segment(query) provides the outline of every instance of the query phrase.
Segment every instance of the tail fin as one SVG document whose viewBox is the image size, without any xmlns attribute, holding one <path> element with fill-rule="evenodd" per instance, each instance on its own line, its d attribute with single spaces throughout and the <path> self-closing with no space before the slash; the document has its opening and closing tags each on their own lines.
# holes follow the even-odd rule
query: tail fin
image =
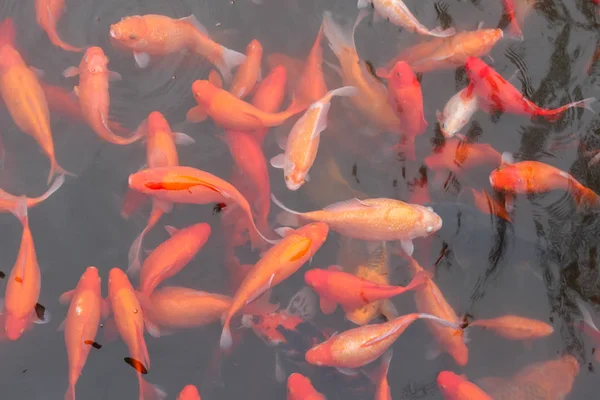
<svg viewBox="0 0 600 400">
<path fill-rule="evenodd" d="M 18 219 L 24 227 L 28 224 L 28 216 L 27 201 L 27 197 L 22 196 L 17 199 L 14 205 L 14 207 L 10 209 L 11 213 Z"/>
<path fill-rule="evenodd" d="M 47 191 L 40 196 L 34 199 L 38 202 L 42 202 L 49 198 L 52 194 L 53 194 L 64 184 L 65 180 L 65 179 L 64 175 L 59 175 L 54 181 L 51 186 L 47 189 Z"/>
<path fill-rule="evenodd" d="M 324 34 L 328 41 L 330 49 L 332 50 L 339 59 L 344 52 L 349 50 L 352 51 L 356 51 L 353 35 L 355 30 L 344 32 L 344 29 L 333 20 L 332 13 L 329 11 L 324 11 L 322 26 Z"/>
<path fill-rule="evenodd" d="M 46 32 L 51 43 L 60 48 L 66 51 L 75 52 L 79 52 L 83 51 L 83 49 L 71 45 L 65 42 L 60 38 L 58 34 L 55 26 L 46 26 Z"/>
<path fill-rule="evenodd" d="M 64 400 L 75 400 L 75 389 L 74 385 L 69 385 L 64 397 Z"/>
<path fill-rule="evenodd" d="M 222 333 L 220 339 L 220 348 L 223 350 L 228 350 L 232 345 L 232 341 L 233 343 L 230 327 L 230 318 L 226 319 L 223 326 Z"/>
<path fill-rule="evenodd" d="M 429 32 L 430 37 L 431 36 L 443 38 L 452 36 L 456 34 L 456 29 L 452 27 L 444 30 L 443 28 L 439 27 L 438 27 L 430 31 Z"/>
<path fill-rule="evenodd" d="M 167 393 L 159 387 L 148 382 L 143 379 L 141 373 L 138 373 L 139 391 L 140 391 L 139 398 L 145 400 L 163 400 L 167 397 Z"/>
<path fill-rule="evenodd" d="M 71 176 L 76 177 L 76 175 L 67 171 L 59 165 L 55 158 L 52 158 L 51 161 L 50 169 L 47 181 L 48 186 L 49 185 L 53 177 L 58 174 L 59 175 L 67 175 Z"/>
<path fill-rule="evenodd" d="M 557 108 L 549 110 L 547 110 L 547 113 L 542 114 L 546 119 L 550 121 L 554 121 L 561 117 L 562 113 L 571 108 L 577 107 L 578 108 L 583 108 L 595 113 L 595 111 L 590 105 L 596 101 L 596 98 L 588 98 L 578 101 L 573 102 Z"/>
</svg>

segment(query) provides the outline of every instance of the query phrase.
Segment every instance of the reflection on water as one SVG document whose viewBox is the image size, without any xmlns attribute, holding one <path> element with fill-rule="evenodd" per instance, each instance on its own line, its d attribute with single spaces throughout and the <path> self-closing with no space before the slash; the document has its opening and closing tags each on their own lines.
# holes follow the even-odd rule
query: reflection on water
<svg viewBox="0 0 600 400">
<path fill-rule="evenodd" d="M 414 237 L 414 257 L 430 276 L 463 323 L 511 314 L 552 324 L 553 334 L 534 341 L 509 340 L 486 329 L 468 329 L 469 361 L 462 367 L 437 347 L 441 339 L 422 321 L 415 322 L 395 343 L 388 379 L 393 399 L 443 399 L 435 377 L 444 369 L 463 375 L 497 399 L 596 399 L 599 333 L 592 323 L 600 324 L 600 283 L 598 271 L 599 210 L 595 206 L 577 207 L 577 182 L 593 192 L 600 193 L 600 168 L 590 161 L 600 148 L 598 116 L 581 107 L 568 108 L 558 120 L 515 114 L 492 98 L 500 107 L 477 110 L 455 138 L 443 138 L 435 113 L 475 78 L 462 67 L 474 53 L 535 104 L 550 108 L 598 95 L 599 6 L 593 1 L 532 0 L 404 2 L 426 29 L 454 27 L 458 32 L 503 29 L 503 36 L 467 54 L 467 35 L 437 39 L 414 33 L 410 26 L 365 18 L 354 30 L 358 58 L 336 50 L 331 28 L 317 37 L 326 10 L 343 33 L 349 31 L 359 12 L 353 1 L 246 0 L 198 1 L 68 0 L 55 25 L 64 50 L 53 44 L 38 23 L 37 11 L 56 12 L 43 4 L 62 2 L 0 0 L 0 21 L 13 20 L 15 47 L 40 83 L 47 99 L 56 160 L 73 175 L 40 205 L 29 203 L 28 216 L 41 276 L 41 288 L 34 325 L 27 325 L 19 340 L 11 341 L 2 334 L 0 388 L 6 399 L 57 399 L 63 396 L 70 377 L 63 332 L 57 330 L 69 307 L 58 303 L 60 295 L 75 288 L 87 266 L 97 266 L 102 282 L 102 297 L 108 296 L 110 268 L 127 269 L 129 248 L 148 221 L 150 202 L 128 195 L 128 176 L 143 168 L 172 165 L 145 152 L 151 137 L 124 147 L 105 142 L 88 125 L 73 90 L 80 78 L 62 76 L 66 68 L 79 65 L 83 54 L 70 47 L 99 46 L 109 59 L 108 68 L 122 77 L 109 83 L 110 107 L 106 125 L 118 134 L 129 135 L 155 110 L 163 114 L 173 132 L 187 133 L 195 142 L 176 146 L 177 161 L 233 183 L 248 199 L 270 197 L 254 190 L 259 178 L 291 210 L 315 210 L 346 199 L 390 198 L 430 206 L 443 220 L 442 228 L 426 237 Z M 103 319 L 94 340 L 84 339 L 89 357 L 77 382 L 77 395 L 86 399 L 126 399 L 138 397 L 138 382 L 153 383 L 174 399 L 185 385 L 196 384 L 203 399 L 286 399 L 286 377 L 295 372 L 305 375 L 329 399 L 370 399 L 375 395 L 379 360 L 354 372 L 307 364 L 303 353 L 336 333 L 358 327 L 349 320 L 377 323 L 416 311 L 412 292 L 350 312 L 340 309 L 326 316 L 315 302 L 286 307 L 304 285 L 304 271 L 339 264 L 346 271 L 382 284 L 406 285 L 412 277 L 400 246 L 344 239 L 331 225 L 327 241 L 307 265 L 270 291 L 270 318 L 256 319 L 269 306 L 263 297 L 243 311 L 255 315 L 252 327 L 232 319 L 233 350 L 220 351 L 217 304 L 195 299 L 208 310 L 178 310 L 210 319 L 188 329 L 161 327 L 160 332 L 136 333 L 126 345 L 113 319 Z M 110 40 L 109 28 L 126 16 L 156 14 L 178 19 L 194 14 L 216 43 L 242 54 L 254 38 L 264 48 L 260 74 L 263 81 L 278 63 L 286 67 L 286 77 L 273 78 L 273 85 L 285 85 L 285 96 L 277 101 L 268 97 L 282 87 L 263 90 L 274 111 L 287 109 L 301 80 L 302 67 L 319 37 L 323 51 L 323 73 L 328 90 L 362 82 L 348 76 L 359 69 L 366 83 L 359 96 L 334 98 L 310 177 L 297 192 L 288 190 L 281 172 L 268 164 L 299 117 L 293 116 L 269 129 L 263 146 L 234 149 L 210 116 L 202 123 L 187 122 L 186 115 L 197 104 L 191 89 L 193 81 L 207 79 L 212 68 L 224 66 L 191 50 L 151 56 L 148 68 L 138 68 L 140 56 Z M 246 216 L 221 201 L 206 201 L 207 205 L 177 204 L 144 236 L 141 258 L 171 237 L 161 226 L 181 228 L 205 221 L 213 230 L 208 239 L 188 265 L 175 266 L 166 283 L 231 297 L 261 253 L 245 242 Z M 1 189 L 9 193 L 38 197 L 48 189 L 46 182 L 49 167 L 47 143 L 30 133 L 11 111 L 20 100 L 0 106 Z M 375 75 L 394 66 L 398 55 L 412 67 L 422 91 L 425 131 L 415 133 L 415 160 L 389 123 L 398 120 L 387 102 L 387 80 Z M 570 174 L 547 177 L 549 189 L 516 194 L 490 183 L 489 174 L 506 160 L 505 151 L 517 161 L 535 160 Z M 0 193 L 2 228 L 0 278 L 8 287 L 22 277 L 10 277 L 23 234 L 22 225 L 8 211 L 17 200 Z M 275 226 L 303 224 L 271 203 L 268 219 L 258 226 L 267 235 Z M 130 344 L 144 337 L 152 364 L 145 365 L 143 351 Z M 0 28 L 0 44 L 12 43 L 10 28 Z M 22 83 L 2 93 L 5 99 L 28 86 Z M 168 211 L 168 206 L 154 200 L 151 212 Z M 4 311 L 2 325 L 11 326 L 11 311 Z M 121 215 L 124 200 L 132 211 L 127 219 Z M 230 103 L 223 108 L 224 119 L 234 114 Z M 269 207 L 251 201 L 251 211 Z M 324 93 L 315 85 L 302 93 Z M 6 58 L 0 60 L 0 73 L 5 73 Z M 241 175 L 239 165 L 255 175 Z M 170 251 L 158 265 L 169 263 Z M 177 244 L 173 255 L 187 246 Z M 381 110 L 372 109 L 381 100 Z"/>
</svg>

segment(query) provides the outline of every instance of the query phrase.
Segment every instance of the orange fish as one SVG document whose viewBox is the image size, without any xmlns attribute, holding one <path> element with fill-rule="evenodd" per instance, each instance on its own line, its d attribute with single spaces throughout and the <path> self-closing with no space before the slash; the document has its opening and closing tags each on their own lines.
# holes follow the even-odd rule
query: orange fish
<svg viewBox="0 0 600 400">
<path fill-rule="evenodd" d="M 403 248 L 408 254 L 412 254 L 414 249 L 412 239 L 428 236 L 442 228 L 442 219 L 430 208 L 415 204 L 409 204 L 398 200 L 382 198 L 360 200 L 356 198 L 332 204 L 321 210 L 302 213 L 289 209 L 272 195 L 273 201 L 285 211 L 310 221 L 321 221 L 327 223 L 331 229 L 345 236 L 352 238 L 371 241 L 400 241 Z"/>
<path fill-rule="evenodd" d="M 279 110 L 285 96 L 285 90 L 287 79 L 287 72 L 285 67 L 281 66 L 275 66 L 271 71 L 268 76 L 261 81 L 256 87 L 252 100 L 252 104 L 261 111 L 268 113 L 274 113 Z M 265 137 L 269 130 L 270 129 L 265 127 L 254 130 L 253 134 L 260 146 L 262 146 Z"/>
<path fill-rule="evenodd" d="M 437 377 L 437 381 L 438 387 L 444 396 L 444 400 L 493 400 L 492 398 L 476 385 L 467 380 L 466 377 L 457 375 L 453 372 L 449 371 L 441 371 Z"/>
<path fill-rule="evenodd" d="M 137 295 L 143 308 L 146 324 L 146 328 L 152 336 L 159 337 L 168 334 L 174 330 L 208 325 L 218 321 L 224 312 L 228 310 L 232 303 L 232 298 L 224 295 L 214 294 L 182 287 L 172 287 L 168 286 L 157 289 L 150 295 Z M 249 312 L 258 309 L 250 305 L 245 309 Z"/>
<path fill-rule="evenodd" d="M 63 175 L 59 175 L 45 193 L 38 197 L 30 198 L 26 198 L 26 205 L 28 209 L 34 207 L 38 205 L 47 199 L 60 188 L 63 184 L 65 179 Z M 4 212 L 8 212 L 16 208 L 21 197 L 22 196 L 16 196 L 6 192 L 0 188 L 0 213 Z"/>
<path fill-rule="evenodd" d="M 231 70 L 244 62 L 246 56 L 236 51 L 231 50 L 213 41 L 208 35 L 206 28 L 201 25 L 194 15 L 178 19 L 174 19 L 168 16 L 148 14 L 123 17 L 119 22 L 110 26 L 110 35 L 112 42 L 116 41 L 119 45 L 132 50 L 138 67 L 145 68 L 149 63 L 151 55 L 163 56 L 174 53 L 191 52 L 203 56 L 218 68 L 225 81 L 230 82 L 232 75 Z"/>
<path fill-rule="evenodd" d="M 192 86 L 192 91 L 198 105 L 189 111 L 186 118 L 190 122 L 202 122 L 208 115 L 213 119 L 216 124 L 224 129 L 250 131 L 268 127 L 273 127 L 279 125 L 292 116 L 304 110 L 307 106 L 296 103 L 295 98 L 286 111 L 271 113 L 265 112 L 250 104 L 240 99 L 209 81 L 205 80 L 196 80 Z"/>
<path fill-rule="evenodd" d="M 109 273 L 109 280 L 108 284 L 109 294 L 109 298 L 114 318 L 115 324 L 120 336 L 127 346 L 129 351 L 130 356 L 133 360 L 131 365 L 136 365 L 135 369 L 137 374 L 139 386 L 139 400 L 145 400 L 164 399 L 166 394 L 156 387 L 145 381 L 142 377 L 142 373 L 146 373 L 150 366 L 150 360 L 144 336 L 144 313 L 134 290 L 125 273 L 120 268 L 112 268 Z"/>
<path fill-rule="evenodd" d="M 313 164 L 316 157 L 320 141 L 320 133 L 327 128 L 327 118 L 330 107 L 331 98 L 335 96 L 353 96 L 358 94 L 358 89 L 349 86 L 336 89 L 329 92 L 319 100 L 311 104 L 305 113 L 294 125 L 287 139 L 287 143 L 284 149 L 285 153 L 277 155 L 271 159 L 271 165 L 276 168 L 283 169 L 285 182 L 288 189 L 294 191 L 299 189 L 309 177 L 308 173 Z"/>
<path fill-rule="evenodd" d="M 333 19 L 331 13 L 327 11 L 323 17 L 323 27 L 324 33 L 329 42 L 330 47 L 337 57 L 341 66 L 341 73 L 344 86 L 353 86 L 359 89 L 360 94 L 349 98 L 357 110 L 380 129 L 387 132 L 398 132 L 402 125 L 387 100 L 387 89 L 381 81 L 369 71 L 365 63 L 359 58 L 354 41 L 354 32 L 356 27 L 365 15 L 361 13 L 350 32 L 345 32 Z"/>
<path fill-rule="evenodd" d="M 547 400 L 561 400 L 566 398 L 572 389 L 574 381 L 579 372 L 580 368 L 579 364 L 576 358 L 569 354 L 566 354 L 555 359 L 531 364 L 523 368 L 511 378 L 507 379 L 499 378 L 483 378 L 477 381 L 478 385 L 484 389 L 490 396 L 493 400 L 531 400 L 534 393 L 537 398 Z"/>
<path fill-rule="evenodd" d="M 422 288 L 415 292 L 415 301 L 418 312 L 431 314 L 444 320 L 457 324 L 461 322 L 453 308 L 446 300 L 439 288 L 432 279 L 428 279 Z M 468 360 L 468 349 L 466 345 L 462 334 L 458 335 L 455 329 L 437 323 L 426 321 L 429 329 L 438 345 L 439 349 L 432 349 L 426 357 L 435 359 L 440 351 L 444 351 L 451 355 L 459 366 L 463 366 L 467 364 Z M 412 258 L 408 258 L 410 268 L 413 276 L 425 270 Z"/>
<path fill-rule="evenodd" d="M 110 105 L 109 84 L 109 80 L 120 80 L 121 76 L 118 73 L 108 70 L 107 65 L 109 61 L 100 47 L 90 47 L 86 51 L 80 63 L 79 67 L 69 67 L 62 73 L 66 77 L 71 77 L 79 74 L 79 86 L 75 86 L 74 90 L 79 99 L 83 117 L 91 128 L 104 140 L 114 144 L 125 145 L 133 143 L 142 137 L 141 131 L 127 138 L 116 135 L 108 126 L 109 111 Z"/>
<path fill-rule="evenodd" d="M 298 373 L 293 373 L 288 377 L 287 384 L 287 400 L 326 400 L 326 397 L 317 391 L 312 384 L 310 379 Z"/>
<path fill-rule="evenodd" d="M 381 364 L 377 372 L 376 379 L 376 387 L 375 400 L 392 400 L 391 392 L 387 378 L 391 361 L 393 355 L 393 351 L 394 350 L 390 349 L 382 356 L 381 360 Z"/>
<path fill-rule="evenodd" d="M 242 209 L 254 228 L 264 241 L 268 243 L 275 243 L 262 235 L 255 226 L 250 205 L 238 190 L 229 183 L 209 173 L 191 167 L 177 166 L 154 168 L 143 170 L 129 176 L 129 187 L 142 193 L 150 195 L 158 201 L 164 211 L 169 211 L 172 207 L 172 203 L 202 204 L 232 202 Z"/>
<path fill-rule="evenodd" d="M 32 136 L 40 145 L 50 160 L 50 172 L 48 178 L 48 184 L 55 174 L 65 174 L 72 175 L 63 169 L 56 160 L 50 124 L 48 106 L 44 93 L 36 76 L 25 64 L 19 52 L 8 44 L 0 47 L 0 93 L 16 125 L 25 133 Z"/>
<path fill-rule="evenodd" d="M 496 190 L 505 192 L 506 210 L 511 212 L 512 208 L 513 196 L 516 194 L 537 194 L 547 192 L 558 189 L 566 191 L 572 195 L 578 207 L 591 206 L 595 206 L 600 205 L 600 199 L 598 195 L 590 189 L 584 186 L 572 176 L 566 172 L 547 164 L 536 161 L 522 161 L 514 163 L 511 156 L 504 152 L 502 165 L 493 171 L 491 173 L 489 178 L 491 186 Z"/>
<path fill-rule="evenodd" d="M 16 340 L 20 338 L 25 329 L 29 328 L 31 323 L 37 320 L 35 309 L 39 297 L 41 286 L 41 276 L 32 235 L 29 227 L 27 211 L 26 198 L 22 196 L 11 211 L 20 221 L 23 227 L 21 242 L 16 261 L 7 280 L 4 309 L 5 327 L 6 336 L 10 340 Z"/>
<path fill-rule="evenodd" d="M 242 99 L 251 93 L 257 82 L 262 79 L 261 70 L 261 65 L 263 49 L 261 43 L 255 39 L 248 44 L 246 51 L 246 59 L 240 66 L 237 71 L 230 88 L 229 92 L 236 97 Z"/>
<path fill-rule="evenodd" d="M 414 141 L 415 137 L 423 133 L 426 129 L 428 125 L 424 118 L 423 101 L 421 86 L 416 76 L 408 64 L 403 61 L 399 61 L 387 75 L 379 76 L 388 80 L 388 101 L 401 123 L 401 130 L 405 138 L 408 158 L 414 161 L 415 157 Z"/>
<path fill-rule="evenodd" d="M 406 287 L 378 284 L 345 272 L 342 272 L 340 266 L 331 266 L 328 270 L 318 269 L 311 269 L 305 273 L 305 281 L 320 297 L 321 310 L 325 314 L 330 314 L 335 311 L 338 303 L 347 312 L 361 307 L 379 300 L 388 299 L 396 296 L 408 291 L 417 289 L 430 277 L 426 272 L 416 275 L 413 279 Z"/>
<path fill-rule="evenodd" d="M 324 76 L 322 67 L 323 61 L 323 52 L 321 44 L 323 36 L 323 26 L 321 26 L 317 36 L 309 53 L 300 74 L 298 83 L 296 87 L 296 92 L 300 101 L 309 104 L 315 103 L 324 97 L 328 91 Z"/>
<path fill-rule="evenodd" d="M 62 41 L 57 32 L 57 26 L 58 20 L 64 9 L 64 0 L 35 0 L 35 8 L 37 23 L 47 33 L 48 37 L 53 44 L 66 51 L 79 52 L 84 49 L 76 47 Z"/>
<path fill-rule="evenodd" d="M 96 267 L 90 266 L 81 277 L 75 289 L 67 292 L 60 296 L 59 300 L 61 304 L 71 303 L 66 318 L 59 328 L 65 330 L 65 341 L 69 363 L 69 386 L 65 395 L 65 400 L 75 400 L 75 386 L 85 364 L 97 333 L 100 322 L 101 315 L 108 316 L 108 306 L 101 296 L 101 280 Z"/>
<path fill-rule="evenodd" d="M 197 388 L 193 385 L 186 385 L 179 394 L 177 398 L 177 400 L 201 400 L 201 398 Z"/>
<path fill-rule="evenodd" d="M 146 151 L 147 166 L 150 168 L 174 166 L 179 164 L 177 151 L 175 144 L 189 145 L 196 141 L 184 133 L 176 132 L 172 132 L 170 127 L 164 116 L 159 111 L 152 111 L 138 129 L 147 140 Z M 153 200 L 151 213 L 146 225 L 140 234 L 136 238 L 130 248 L 128 256 L 129 262 L 128 271 L 137 271 L 140 267 L 139 255 L 142 247 L 143 238 L 156 224 L 162 216 L 163 211 L 157 202 Z M 128 194 L 125 200 L 132 200 L 132 195 Z M 137 193 L 145 198 L 145 196 L 130 189 L 130 192 Z M 126 211 L 128 214 L 132 211 Z"/>
<path fill-rule="evenodd" d="M 313 365 L 335 367 L 344 373 L 351 375 L 355 373 L 352 369 L 359 368 L 372 362 L 384 354 L 407 328 L 411 324 L 418 319 L 427 319 L 446 328 L 454 330 L 459 329 L 458 325 L 429 314 L 419 313 L 413 313 L 398 317 L 386 323 L 366 325 L 348 330 L 337 334 L 307 351 L 305 357 L 307 362 Z"/>
<path fill-rule="evenodd" d="M 469 31 L 459 32 L 455 35 L 447 38 L 433 38 L 432 40 L 421 42 L 404 50 L 396 57 L 391 60 L 383 67 L 376 70 L 376 74 L 387 75 L 391 69 L 395 66 L 398 61 L 404 61 L 408 63 L 415 73 L 429 72 L 434 70 L 443 69 L 454 69 L 465 64 L 468 56 L 481 57 L 487 55 L 499 40 L 503 38 L 503 31 L 500 29 L 479 29 L 474 31 Z"/>
<path fill-rule="evenodd" d="M 521 317 L 513 315 L 507 315 L 491 319 L 482 319 L 469 323 L 469 327 L 477 326 L 494 331 L 497 334 L 508 339 L 515 340 L 528 340 L 541 338 L 551 335 L 554 331 L 552 326 L 544 322 L 538 320 Z"/>
<path fill-rule="evenodd" d="M 140 280 L 138 291 L 146 295 L 150 295 L 157 286 L 163 281 L 175 275 L 183 269 L 206 243 L 211 233 L 210 225 L 206 223 L 198 223 L 179 230 L 170 226 L 165 227 L 172 237 L 154 249 L 146 259 L 143 264 L 140 271 Z"/>
<path fill-rule="evenodd" d="M 233 297 L 233 302 L 230 308 L 223 316 L 223 328 L 220 343 L 222 350 L 231 347 L 232 341 L 230 328 L 231 320 L 243 306 L 255 300 L 268 290 L 282 282 L 294 273 L 317 252 L 326 239 L 329 230 L 326 224 L 317 222 L 309 224 L 295 230 L 289 230 L 284 238 L 267 251 L 249 272 Z"/>
</svg>

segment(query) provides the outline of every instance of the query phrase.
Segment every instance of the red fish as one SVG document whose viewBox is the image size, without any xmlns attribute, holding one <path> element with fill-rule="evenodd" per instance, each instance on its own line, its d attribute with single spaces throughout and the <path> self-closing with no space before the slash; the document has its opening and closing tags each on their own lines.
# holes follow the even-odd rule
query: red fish
<svg viewBox="0 0 600 400">
<path fill-rule="evenodd" d="M 437 377 L 437 384 L 444 397 L 444 400 L 493 400 L 492 398 L 476 385 L 467 380 L 464 376 L 460 376 L 450 371 L 441 371 Z"/>
<path fill-rule="evenodd" d="M 36 76 L 26 65 L 18 51 L 10 45 L 6 44 L 0 48 L 0 93 L 16 125 L 25 133 L 33 137 L 40 145 L 50 160 L 50 172 L 48 176 L 48 184 L 55 174 L 72 175 L 63 169 L 56 160 L 50 124 L 48 105 L 44 93 Z"/>
<path fill-rule="evenodd" d="M 475 57 L 469 57 L 465 64 L 466 72 L 470 82 L 467 92 L 469 96 L 472 91 L 479 97 L 479 106 L 486 111 L 490 113 L 499 112 L 504 112 L 532 116 L 541 116 L 551 121 L 560 117 L 562 113 L 571 108 L 576 107 L 588 109 L 593 112 L 590 104 L 596 101 L 594 97 L 570 103 L 560 107 L 552 109 L 541 108 L 523 96 L 520 91 L 507 81 L 499 74 L 482 60 Z"/>
<path fill-rule="evenodd" d="M 326 314 L 331 314 L 339 303 L 346 312 L 356 309 L 376 301 L 397 296 L 407 291 L 418 289 L 428 278 L 428 274 L 424 272 L 415 276 L 415 277 L 406 287 L 377 284 L 351 274 L 341 271 L 341 268 L 337 266 L 331 266 L 328 270 L 316 269 L 309 270 L 305 274 L 305 281 L 320 297 L 321 310 Z"/>
<path fill-rule="evenodd" d="M 165 227 L 172 237 L 162 243 L 147 257 L 142 266 L 140 272 L 140 280 L 138 291 L 146 295 L 150 295 L 159 284 L 166 279 L 175 275 L 185 267 L 204 245 L 207 241 L 211 233 L 210 225 L 206 223 L 198 223 L 179 230 L 171 226 Z"/>
<path fill-rule="evenodd" d="M 108 126 L 109 111 L 110 105 L 109 84 L 109 80 L 120 80 L 121 78 L 118 73 L 108 70 L 107 65 L 109 61 L 100 47 L 90 47 L 86 51 L 80 63 L 79 67 L 71 67 L 66 69 L 62 74 L 66 77 L 71 77 L 79 74 L 79 85 L 74 88 L 75 92 L 79 98 L 82 114 L 89 126 L 104 140 L 114 144 L 125 145 L 133 143 L 142 138 L 142 132 L 138 132 L 130 137 L 126 138 L 116 135 Z"/>
<path fill-rule="evenodd" d="M 400 60 L 388 74 L 379 76 L 388 80 L 388 101 L 400 121 L 401 130 L 405 137 L 408 158 L 414 161 L 415 157 L 414 143 L 415 137 L 423 133 L 426 129 L 428 125 L 424 118 L 423 101 L 421 86 L 415 74 L 408 64 Z"/>
<path fill-rule="evenodd" d="M 324 396 L 315 389 L 310 379 L 298 373 L 293 373 L 288 377 L 287 384 L 287 400 L 326 400 L 325 396 Z"/>
<path fill-rule="evenodd" d="M 41 286 L 41 275 L 38 263 L 32 234 L 29 227 L 27 211 L 26 198 L 22 197 L 11 211 L 20 221 L 23 227 L 21 242 L 16 261 L 7 280 L 4 309 L 5 329 L 6 336 L 10 340 L 16 340 L 20 338 L 24 331 L 30 327 L 33 322 L 37 320 L 35 309 L 39 297 Z"/>
<path fill-rule="evenodd" d="M 95 339 L 100 322 L 101 314 L 108 315 L 108 305 L 101 296 L 101 279 L 98 274 L 98 269 L 92 266 L 87 268 L 81 277 L 75 289 L 64 293 L 58 300 L 62 303 L 71 303 L 66 318 L 59 328 L 65 330 L 65 341 L 69 363 L 69 386 L 65 395 L 65 400 L 75 400 L 75 386 L 85 364 Z"/>
<path fill-rule="evenodd" d="M 186 385 L 179 394 L 177 398 L 177 400 L 201 400 L 201 398 L 197 388 L 193 385 Z"/>
<path fill-rule="evenodd" d="M 45 30 L 51 42 L 65 51 L 78 52 L 82 51 L 84 49 L 76 47 L 64 42 L 57 33 L 57 26 L 58 20 L 63 11 L 65 5 L 63 0 L 36 0 L 35 5 L 36 17 L 38 25 Z"/>
</svg>

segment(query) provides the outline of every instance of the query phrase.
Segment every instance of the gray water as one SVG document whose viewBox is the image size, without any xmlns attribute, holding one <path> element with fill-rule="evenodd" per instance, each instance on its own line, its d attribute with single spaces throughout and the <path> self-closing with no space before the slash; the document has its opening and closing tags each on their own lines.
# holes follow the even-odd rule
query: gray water
<svg viewBox="0 0 600 400">
<path fill-rule="evenodd" d="M 394 345 L 394 356 L 388 377 L 394 399 L 442 399 L 434 380 L 441 369 L 466 374 L 471 381 L 488 376 L 509 377 L 528 364 L 570 353 L 580 361 L 581 369 L 568 399 L 596 399 L 599 387 L 592 342 L 572 324 L 580 316 L 572 299 L 577 294 L 600 310 L 597 248 L 600 232 L 597 210 L 578 214 L 567 194 L 560 190 L 536 197 L 518 197 L 512 224 L 505 224 L 466 205 L 458 226 L 456 199 L 464 181 L 430 192 L 435 208 L 444 219 L 444 227 L 432 241 L 431 259 L 436 261 L 445 243 L 449 249 L 437 264 L 435 280 L 458 314 L 487 318 L 513 313 L 552 323 L 555 331 L 550 337 L 535 341 L 531 349 L 483 331 L 473 332 L 468 366 L 460 369 L 447 354 L 427 361 L 424 353 L 433 339 L 420 321 L 408 329 Z M 120 216 L 121 201 L 126 191 L 128 175 L 145 163 L 145 149 L 140 143 L 122 147 L 102 142 L 88 126 L 52 114 L 52 130 L 59 164 L 76 175 L 44 204 L 30 210 L 30 223 L 42 272 L 41 302 L 54 316 L 49 324 L 36 326 L 17 341 L 0 343 L 0 399 L 62 399 L 67 385 L 67 357 L 62 333 L 56 330 L 68 310 L 56 300 L 65 291 L 73 289 L 87 265 L 99 268 L 105 296 L 110 267 L 126 268 L 128 248 L 146 223 L 147 207 L 127 221 Z M 220 44 L 242 52 L 253 37 L 262 43 L 265 55 L 278 51 L 303 60 L 312 45 L 325 10 L 331 10 L 337 19 L 349 23 L 357 16 L 355 1 L 264 0 L 263 6 L 247 0 L 228 1 L 134 0 L 70 0 L 57 28 L 64 41 L 77 46 L 101 46 L 108 55 L 111 69 L 119 72 L 124 80 L 111 84 L 111 118 L 133 130 L 152 110 L 162 111 L 173 129 L 195 137 L 196 145 L 178 148 L 181 164 L 196 167 L 228 180 L 233 165 L 226 145 L 215 137 L 220 130 L 210 121 L 199 124 L 185 123 L 185 113 L 195 104 L 190 88 L 193 80 L 206 78 L 211 66 L 199 57 L 170 56 L 158 59 L 146 70 L 137 69 L 131 55 L 115 51 L 108 41 L 108 26 L 126 15 L 159 14 L 180 18 L 194 13 Z M 492 49 L 493 67 L 506 78 L 518 71 L 518 87 L 539 105 L 556 106 L 579 98 L 599 96 L 598 69 L 585 70 L 600 37 L 595 6 L 591 1 L 541 0 L 525 21 L 523 43 L 505 38 Z M 196 384 L 203 399 L 285 399 L 285 385 L 275 382 L 274 353 L 250 332 L 223 365 L 220 378 L 210 361 L 218 347 L 220 323 L 156 339 L 146 335 L 152 366 L 146 380 L 161 386 L 173 400 L 185 384 Z M 567 171 L 595 192 L 600 193 L 600 167 L 588 167 L 584 151 L 597 149 L 598 116 L 577 109 L 555 124 L 508 114 L 496 118 L 478 111 L 464 133 L 479 142 L 491 144 L 498 152 L 511 151 L 517 159 L 536 159 Z M 420 164 L 440 139 L 434 112 L 468 82 L 461 69 L 427 73 L 421 80 L 428 130 L 417 139 L 417 164 L 412 166 L 394 157 L 378 163 L 351 149 L 357 135 L 349 122 L 344 147 L 334 135 L 323 134 L 321 152 L 311 174 L 319 174 L 323 154 L 332 154 L 349 186 L 372 197 L 408 198 Z M 214 228 L 210 240 L 189 265 L 167 283 L 228 294 L 220 219 L 211 206 L 178 205 L 147 236 L 143 246 L 150 250 L 169 237 L 160 225 L 181 227 L 205 220 Z M 53 46 L 36 23 L 33 1 L 0 0 L 0 19 L 13 18 L 17 31 L 17 46 L 27 63 L 44 71 L 44 82 L 70 89 L 76 80 L 62 78 L 64 68 L 79 64 L 81 53 L 67 53 Z M 138 397 L 135 371 L 122 360 L 129 355 L 122 341 L 105 342 L 101 328 L 96 340 L 103 348 L 92 350 L 76 387 L 81 399 L 130 399 Z M 48 161 L 31 138 L 21 133 L 4 107 L 0 108 L 0 130 L 6 151 L 0 186 L 10 193 L 35 196 L 45 191 Z M 496 27 L 502 19 L 502 2 L 489 0 L 406 1 L 407 5 L 428 28 L 438 25 L 439 14 L 459 30 L 473 30 L 481 20 L 486 28 Z M 360 56 L 379 67 L 399 51 L 423 39 L 386 23 L 362 23 L 355 34 Z M 324 201 L 307 195 L 309 185 L 295 193 L 286 190 L 280 171 L 270 168 L 272 191 L 288 205 L 299 210 L 311 210 L 351 196 L 339 190 L 321 194 Z M 22 226 L 11 214 L 1 215 L 0 270 L 9 275 L 19 247 Z M 340 236 L 332 232 L 311 266 L 323 268 L 335 262 Z M 283 305 L 301 288 L 303 270 L 275 289 L 273 297 Z M 323 328 L 348 327 L 340 310 L 332 316 L 318 315 L 314 323 Z M 278 153 L 274 132 L 289 130 L 294 119 L 271 131 L 263 148 L 268 159 Z M 403 262 L 394 258 L 392 282 L 402 284 L 409 278 Z M 401 314 L 415 312 L 409 295 L 393 300 Z M 335 399 L 340 383 L 326 380 L 316 388 Z M 351 110 L 335 103 L 329 118 L 344 121 Z M 488 171 L 472 171 L 472 178 L 486 188 Z M 247 251 L 241 263 L 254 263 L 258 256 Z M 324 42 L 326 60 L 338 63 Z M 373 398 L 369 391 L 354 398 Z M 273 220 L 278 210 L 272 205 Z M 424 243 L 416 239 L 417 250 Z"/>
</svg>

